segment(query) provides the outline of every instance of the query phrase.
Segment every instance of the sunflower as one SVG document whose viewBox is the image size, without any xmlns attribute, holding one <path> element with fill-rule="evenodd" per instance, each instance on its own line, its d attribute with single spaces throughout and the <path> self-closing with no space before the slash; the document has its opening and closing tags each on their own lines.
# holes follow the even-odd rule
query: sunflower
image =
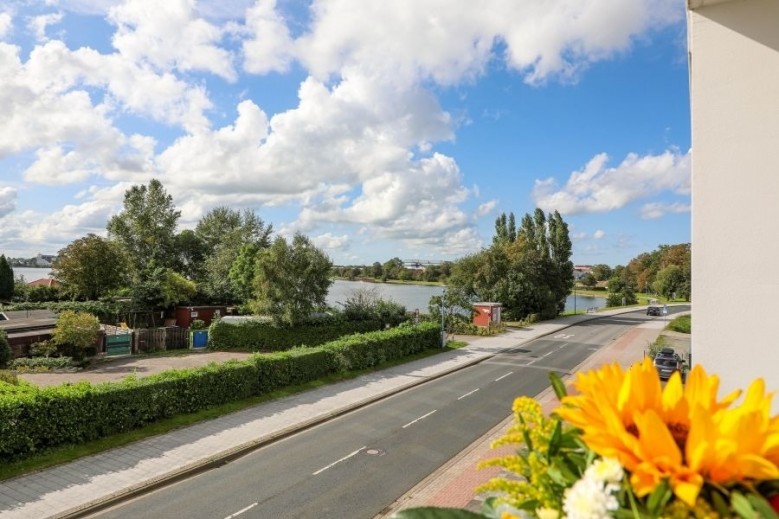
<svg viewBox="0 0 779 519">
<path fill-rule="evenodd" d="M 779 417 L 769 417 L 771 394 L 766 394 L 763 381 L 759 378 L 750 386 L 742 405 L 730 408 L 741 392 L 735 391 L 720 401 L 717 397 L 719 379 L 698 365 L 691 371 L 686 385 L 682 384 L 679 373 L 675 373 L 663 389 L 651 360 L 647 358 L 625 371 L 616 363 L 578 375 L 574 385 L 579 394 L 564 397 L 556 414 L 583 431 L 583 439 L 590 449 L 601 456 L 616 458 L 631 475 L 631 483 L 637 495 L 646 496 L 664 480 L 668 480 L 677 497 L 692 507 L 705 480 L 724 484 L 752 479 L 770 479 L 779 477 Z"/>
</svg>

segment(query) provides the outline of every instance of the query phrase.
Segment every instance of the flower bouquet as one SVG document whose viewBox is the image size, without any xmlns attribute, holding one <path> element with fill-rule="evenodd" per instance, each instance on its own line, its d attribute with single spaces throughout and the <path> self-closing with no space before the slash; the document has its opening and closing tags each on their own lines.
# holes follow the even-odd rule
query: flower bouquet
<svg viewBox="0 0 779 519">
<path fill-rule="evenodd" d="M 458 509 L 420 508 L 399 511 L 394 517 L 401 519 L 434 518 L 449 519 L 486 517 L 491 518 L 592 519 L 612 517 L 619 519 L 740 517 L 779 519 L 779 416 L 770 416 L 772 394 L 766 393 L 763 379 L 755 379 L 737 405 L 740 390 L 718 399 L 719 378 L 695 365 L 684 384 L 676 372 L 663 387 L 649 358 L 625 371 L 617 364 L 578 374 L 574 384 L 576 395 L 567 395 L 564 383 L 552 373 L 552 386 L 561 404 L 550 416 L 545 416 L 538 401 L 527 397 L 516 398 L 513 408 L 515 420 L 505 436 L 494 442 L 493 448 L 505 444 L 518 444 L 516 454 L 488 461 L 482 465 L 500 467 L 518 477 L 497 477 L 476 490 L 493 494 L 485 503 L 481 514 Z"/>
</svg>

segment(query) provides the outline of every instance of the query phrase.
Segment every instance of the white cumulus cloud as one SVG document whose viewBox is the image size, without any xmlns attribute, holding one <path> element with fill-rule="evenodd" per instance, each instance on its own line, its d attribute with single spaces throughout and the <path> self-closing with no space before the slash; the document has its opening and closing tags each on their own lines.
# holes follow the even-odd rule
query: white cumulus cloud
<svg viewBox="0 0 779 519">
<path fill-rule="evenodd" d="M 619 209 L 634 201 L 649 197 L 666 191 L 680 195 L 690 194 L 691 152 L 682 154 L 674 150 L 669 150 L 661 154 L 640 156 L 631 152 L 617 167 L 608 167 L 608 155 L 604 154 L 595 155 L 581 170 L 572 172 L 565 185 L 561 188 L 555 179 L 536 180 L 532 194 L 537 206 L 547 211 L 557 210 L 564 214 L 604 212 Z"/>
<path fill-rule="evenodd" d="M 691 205 L 687 203 L 668 203 L 657 202 L 653 203 L 648 203 L 642 206 L 641 211 L 641 219 L 657 219 L 669 213 L 687 213 L 691 211 Z"/>
<path fill-rule="evenodd" d="M 606 235 L 605 231 L 598 229 L 593 234 L 593 238 L 595 238 L 597 240 L 603 239 Z"/>
</svg>

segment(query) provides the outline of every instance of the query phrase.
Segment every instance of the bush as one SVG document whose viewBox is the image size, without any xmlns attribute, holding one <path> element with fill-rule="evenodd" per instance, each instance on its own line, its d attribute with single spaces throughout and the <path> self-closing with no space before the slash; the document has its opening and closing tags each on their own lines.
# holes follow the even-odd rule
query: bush
<svg viewBox="0 0 779 519">
<path fill-rule="evenodd" d="M 15 386 L 0 381 L 0 460 L 18 459 L 36 451 L 64 443 L 77 444 L 142 426 L 148 423 L 178 414 L 194 412 L 212 406 L 315 380 L 332 373 L 371 367 L 383 362 L 440 346 L 440 329 L 435 323 L 424 323 L 417 326 L 401 326 L 392 330 L 355 335 L 314 348 L 298 348 L 266 355 L 258 354 L 243 362 L 233 361 L 186 370 L 174 370 L 140 379 L 129 377 L 122 382 L 93 385 L 85 382 L 46 388 L 38 388 L 22 382 Z"/>
<path fill-rule="evenodd" d="M 670 330 L 682 333 L 689 334 L 691 333 L 691 314 L 682 315 L 675 318 L 669 323 L 668 327 Z"/>
<path fill-rule="evenodd" d="M 0 368 L 4 368 L 7 366 L 13 355 L 7 338 L 7 334 L 5 330 L 0 329 Z"/>
<path fill-rule="evenodd" d="M 49 340 L 45 340 L 39 342 L 33 343 L 30 347 L 30 355 L 33 357 L 49 357 L 53 354 L 57 352 L 57 345 L 53 341 Z"/>
<path fill-rule="evenodd" d="M 17 376 L 14 372 L 7 370 L 0 370 L 0 383 L 3 383 L 11 385 L 17 385 L 19 381 Z"/>
<path fill-rule="evenodd" d="M 249 320 L 234 324 L 227 323 L 223 320 L 216 321 L 209 327 L 209 348 L 217 350 L 270 351 L 285 351 L 297 346 L 317 346 L 346 335 L 371 331 L 379 330 L 384 326 L 382 322 L 373 320 L 359 321 L 348 321 L 335 317 L 330 317 L 316 320 L 311 320 L 301 325 L 293 327 L 278 326 L 270 322 L 265 322 L 258 320 Z"/>
<path fill-rule="evenodd" d="M 53 369 L 64 369 L 72 366 L 72 357 L 34 357 L 32 358 L 20 358 L 14 359 L 11 363 L 11 369 L 18 371 L 49 371 Z"/>
</svg>

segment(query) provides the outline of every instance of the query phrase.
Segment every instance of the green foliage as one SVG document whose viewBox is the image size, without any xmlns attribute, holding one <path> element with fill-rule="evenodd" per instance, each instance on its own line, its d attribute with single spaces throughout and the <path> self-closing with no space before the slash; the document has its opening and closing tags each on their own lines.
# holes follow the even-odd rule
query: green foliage
<svg viewBox="0 0 779 519">
<path fill-rule="evenodd" d="M 13 385 L 17 385 L 19 382 L 17 374 L 12 371 L 6 370 L 0 370 L 0 384 Z M 1 388 L 0 392 L 2 392 Z"/>
<path fill-rule="evenodd" d="M 62 283 L 64 292 L 75 299 L 96 300 L 124 284 L 127 270 L 126 257 L 117 243 L 109 241 L 93 234 L 87 236 L 74 241 L 59 251 L 58 256 L 53 265 L 54 278 Z M 29 299 L 34 300 L 31 291 Z"/>
<path fill-rule="evenodd" d="M 98 318 L 86 312 L 75 312 L 67 310 L 59 314 L 52 336 L 52 340 L 58 345 L 63 346 L 70 346 L 74 348 L 74 355 L 78 357 L 82 354 L 84 350 L 94 345 L 100 329 Z"/>
<path fill-rule="evenodd" d="M 30 347 L 29 353 L 33 357 L 48 357 L 57 352 L 57 347 L 56 343 L 52 340 L 46 340 L 34 343 Z"/>
<path fill-rule="evenodd" d="M 283 237 L 278 237 L 270 248 L 261 250 L 257 256 L 255 276 L 255 298 L 251 306 L 258 313 L 271 316 L 277 323 L 293 325 L 305 319 L 315 311 L 325 308 L 327 293 L 332 282 L 329 276 L 332 264 L 327 255 L 312 244 L 309 239 L 301 234 L 296 234 L 289 245 Z"/>
<path fill-rule="evenodd" d="M 0 369 L 5 368 L 8 364 L 11 359 L 12 355 L 12 351 L 9 344 L 6 331 L 0 328 Z"/>
<path fill-rule="evenodd" d="M 15 283 L 13 269 L 4 255 L 0 255 L 0 301 L 11 301 L 14 294 Z"/>
<path fill-rule="evenodd" d="M 352 321 L 367 320 L 378 321 L 391 326 L 396 326 L 407 319 L 406 308 L 392 300 L 386 300 L 381 297 L 378 288 L 364 288 L 359 290 L 353 290 L 346 300 L 343 304 L 342 315 L 348 320 Z"/>
<path fill-rule="evenodd" d="M 157 420 L 261 394 L 290 385 L 304 383 L 331 374 L 374 366 L 385 360 L 396 359 L 439 346 L 439 329 L 435 324 L 425 323 L 415 327 L 405 326 L 386 331 L 351 336 L 316 348 L 302 348 L 266 355 L 256 355 L 243 362 L 232 361 L 186 370 L 174 370 L 140 379 L 129 377 L 122 382 L 93 385 L 85 382 L 44 388 L 23 384 L 14 385 L 0 381 L 0 460 L 10 461 L 56 445 L 82 443 L 142 426 Z"/>
<path fill-rule="evenodd" d="M 573 265 L 570 259 L 572 251 L 567 225 L 557 211 L 547 216 L 538 208 L 533 215 L 527 214 L 523 217 L 519 229 L 513 229 L 514 216 L 506 218 L 503 214 L 496 222 L 496 236 L 491 247 L 473 255 L 463 258 L 454 264 L 447 286 L 465 294 L 469 302 L 465 308 L 470 309 L 470 301 L 491 301 L 503 303 L 503 316 L 508 320 L 519 320 L 532 313 L 538 313 L 543 318 L 553 318 L 564 309 L 565 300 L 573 285 Z"/>
<path fill-rule="evenodd" d="M 675 318 L 669 323 L 668 328 L 671 330 L 682 333 L 689 334 L 691 333 L 691 313 L 686 315 L 682 315 Z"/>
<path fill-rule="evenodd" d="M 53 369 L 62 369 L 70 367 L 73 365 L 71 357 L 37 357 L 29 358 L 23 357 L 12 360 L 11 369 L 19 372 L 38 371 L 49 371 Z"/>
<path fill-rule="evenodd" d="M 201 219 L 194 232 L 203 244 L 205 261 L 202 278 L 198 280 L 211 300 L 229 303 L 244 301 L 243 297 L 247 296 L 246 278 L 241 276 L 237 285 L 231 273 L 234 263 L 241 254 L 243 246 L 247 246 L 254 251 L 269 247 L 272 226 L 267 224 L 252 211 L 248 210 L 241 212 L 222 206 L 212 210 Z M 244 252 L 243 262 L 248 260 L 248 252 Z M 254 263 L 241 267 L 253 269 Z M 249 273 L 244 271 L 244 275 Z"/>
<path fill-rule="evenodd" d="M 132 273 L 135 278 L 155 267 L 175 267 L 178 260 L 175 251 L 176 237 L 175 232 L 180 213 L 175 207 L 172 197 L 166 192 L 160 181 L 152 179 L 148 185 L 135 185 L 125 192 L 123 210 L 109 220 L 107 227 L 109 238 L 117 242 L 127 255 Z"/>
<path fill-rule="evenodd" d="M 652 285 L 654 289 L 655 293 L 659 294 L 668 299 L 671 299 L 682 292 L 685 281 L 684 275 L 681 267 L 677 265 L 669 265 L 657 273 L 655 281 Z"/>
<path fill-rule="evenodd" d="M 191 321 L 190 325 L 190 329 L 194 330 L 198 330 L 205 329 L 206 327 L 205 322 L 199 319 L 195 319 Z"/>
<path fill-rule="evenodd" d="M 349 321 L 335 317 L 306 320 L 295 327 L 281 326 L 271 322 L 259 320 L 249 320 L 233 324 L 229 324 L 222 320 L 214 321 L 209 328 L 209 349 L 220 350 L 263 351 L 284 351 L 300 345 L 317 346 L 349 334 L 380 330 L 383 326 L 383 322 L 376 320 Z"/>
<path fill-rule="evenodd" d="M 617 273 L 608 281 L 608 294 L 606 302 L 606 307 L 612 307 L 637 304 L 638 300 L 635 294 L 633 287 L 625 277 Z M 621 272 L 625 273 L 627 271 L 623 269 Z"/>
</svg>

